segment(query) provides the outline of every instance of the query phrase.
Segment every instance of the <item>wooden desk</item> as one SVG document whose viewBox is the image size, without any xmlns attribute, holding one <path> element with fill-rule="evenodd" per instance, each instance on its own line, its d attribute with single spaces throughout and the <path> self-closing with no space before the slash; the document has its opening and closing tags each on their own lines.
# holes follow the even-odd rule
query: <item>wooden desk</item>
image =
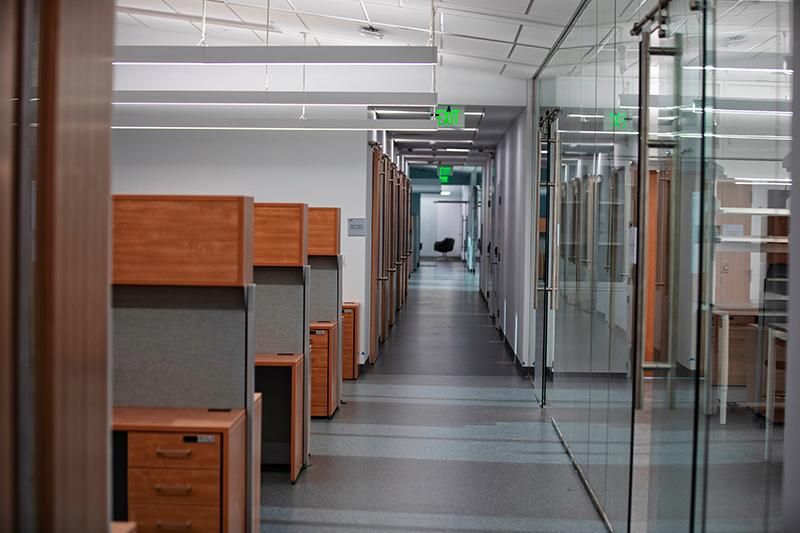
<svg viewBox="0 0 800 533">
<path fill-rule="evenodd" d="M 282 464 L 288 462 L 290 469 L 290 479 L 293 484 L 297 481 L 303 465 L 303 437 L 304 389 L 303 385 L 304 371 L 304 354 L 257 354 L 255 358 L 256 370 L 256 389 L 264 395 L 266 407 L 261 418 L 262 425 L 265 429 L 262 433 L 262 464 Z M 287 373 L 286 379 L 277 379 L 273 370 L 285 369 Z M 288 443 L 288 454 L 284 451 Z"/>
<path fill-rule="evenodd" d="M 166 527 L 181 528 L 186 531 L 236 533 L 246 531 L 246 418 L 244 409 L 217 411 L 195 408 L 152 408 L 114 407 L 113 414 L 115 479 L 118 491 L 124 490 L 127 519 L 137 521 L 139 533 L 160 532 Z"/>
<path fill-rule="evenodd" d="M 332 417 L 338 407 L 339 389 L 339 363 L 337 329 L 337 322 L 319 322 L 310 324 L 311 351 L 312 361 L 311 384 L 311 417 Z"/>
<path fill-rule="evenodd" d="M 111 522 L 110 533 L 137 533 L 137 527 L 135 522 Z"/>
<path fill-rule="evenodd" d="M 343 326 L 342 335 L 342 379 L 357 380 L 359 376 L 360 348 L 359 341 L 360 304 L 356 302 L 344 302 L 342 312 L 342 322 Z"/>
</svg>

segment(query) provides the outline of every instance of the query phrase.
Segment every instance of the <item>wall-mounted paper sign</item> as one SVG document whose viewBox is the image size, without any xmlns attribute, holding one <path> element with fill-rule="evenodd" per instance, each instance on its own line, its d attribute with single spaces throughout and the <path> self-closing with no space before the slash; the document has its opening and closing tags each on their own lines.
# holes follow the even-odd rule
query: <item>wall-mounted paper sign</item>
<svg viewBox="0 0 800 533">
<path fill-rule="evenodd" d="M 366 236 L 366 218 L 348 218 L 348 236 Z"/>
</svg>

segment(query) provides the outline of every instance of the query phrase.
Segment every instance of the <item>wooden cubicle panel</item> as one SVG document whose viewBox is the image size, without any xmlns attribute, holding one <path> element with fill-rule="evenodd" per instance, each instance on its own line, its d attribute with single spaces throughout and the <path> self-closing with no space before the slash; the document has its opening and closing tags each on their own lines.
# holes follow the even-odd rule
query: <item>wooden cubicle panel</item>
<svg viewBox="0 0 800 533">
<path fill-rule="evenodd" d="M 308 255 L 315 256 L 336 256 L 340 255 L 341 212 L 340 208 L 330 207 L 308 207 Z"/>
<path fill-rule="evenodd" d="M 369 363 L 375 363 L 378 355 L 379 319 L 380 315 L 379 308 L 379 290 L 382 274 L 380 268 L 381 220 L 381 184 L 383 169 L 382 152 L 376 143 L 372 148 L 372 169 L 371 184 L 372 188 L 371 203 L 371 270 L 369 304 L 369 335 L 368 340 L 369 344 L 368 353 Z"/>
<path fill-rule="evenodd" d="M 253 265 L 258 266 L 293 266 L 302 267 L 308 264 L 308 208 L 306 204 L 266 203 L 255 203 L 253 211 L 254 215 L 253 230 Z"/>
<path fill-rule="evenodd" d="M 15 243 L 17 232 L 15 214 L 17 177 L 14 172 L 16 124 L 14 105 L 16 90 L 17 27 L 16 2 L 12 0 L 0 3 L 0 531 L 13 531 L 16 491 L 15 474 L 15 433 L 14 428 L 15 406 L 15 389 L 14 370 L 16 363 L 16 282 L 14 278 L 18 257 Z"/>
<path fill-rule="evenodd" d="M 251 197 L 235 196 L 113 196 L 113 283 L 119 285 L 225 286 L 243 286 L 252 283 L 252 251 L 253 201 Z"/>
<path fill-rule="evenodd" d="M 109 341 L 110 145 L 114 4 L 105 0 L 49 0 L 40 4 L 40 24 L 35 61 L 38 65 L 38 123 L 36 145 L 36 244 L 35 285 L 32 324 L 36 358 L 35 372 L 30 385 L 36 400 L 32 411 L 24 414 L 36 437 L 33 454 L 36 477 L 35 505 L 38 531 L 59 532 L 109 531 Z M 20 147 L 28 152 L 35 147 L 24 143 Z"/>
</svg>

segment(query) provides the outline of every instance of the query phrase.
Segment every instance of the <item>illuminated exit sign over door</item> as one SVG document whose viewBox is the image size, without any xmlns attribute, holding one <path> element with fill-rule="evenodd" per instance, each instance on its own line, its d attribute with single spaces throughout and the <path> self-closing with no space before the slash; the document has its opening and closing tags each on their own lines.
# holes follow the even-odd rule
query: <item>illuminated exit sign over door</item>
<svg viewBox="0 0 800 533">
<path fill-rule="evenodd" d="M 438 173 L 439 179 L 441 184 L 445 184 L 448 183 L 449 179 L 452 175 L 452 166 L 440 166 L 438 169 Z"/>
<path fill-rule="evenodd" d="M 628 121 L 627 113 L 623 112 L 613 113 L 615 112 L 610 112 L 608 116 L 609 116 L 608 129 L 613 130 L 622 130 L 627 129 L 627 119 Z"/>
<path fill-rule="evenodd" d="M 464 108 L 449 106 L 438 106 L 435 112 L 435 117 L 438 128 L 448 129 L 463 129 L 465 126 L 465 117 Z"/>
</svg>

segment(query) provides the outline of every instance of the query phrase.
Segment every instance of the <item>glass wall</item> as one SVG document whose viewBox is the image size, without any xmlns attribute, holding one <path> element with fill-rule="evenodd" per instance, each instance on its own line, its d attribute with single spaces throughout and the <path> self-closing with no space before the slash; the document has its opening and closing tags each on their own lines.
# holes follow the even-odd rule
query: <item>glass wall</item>
<svg viewBox="0 0 800 533">
<path fill-rule="evenodd" d="M 535 390 L 613 531 L 768 531 L 779 530 L 785 401 L 786 338 L 791 122 L 791 2 L 722 0 L 702 2 L 675 0 L 658 12 L 654 2 L 590 1 L 536 80 L 538 220 Z"/>
</svg>

